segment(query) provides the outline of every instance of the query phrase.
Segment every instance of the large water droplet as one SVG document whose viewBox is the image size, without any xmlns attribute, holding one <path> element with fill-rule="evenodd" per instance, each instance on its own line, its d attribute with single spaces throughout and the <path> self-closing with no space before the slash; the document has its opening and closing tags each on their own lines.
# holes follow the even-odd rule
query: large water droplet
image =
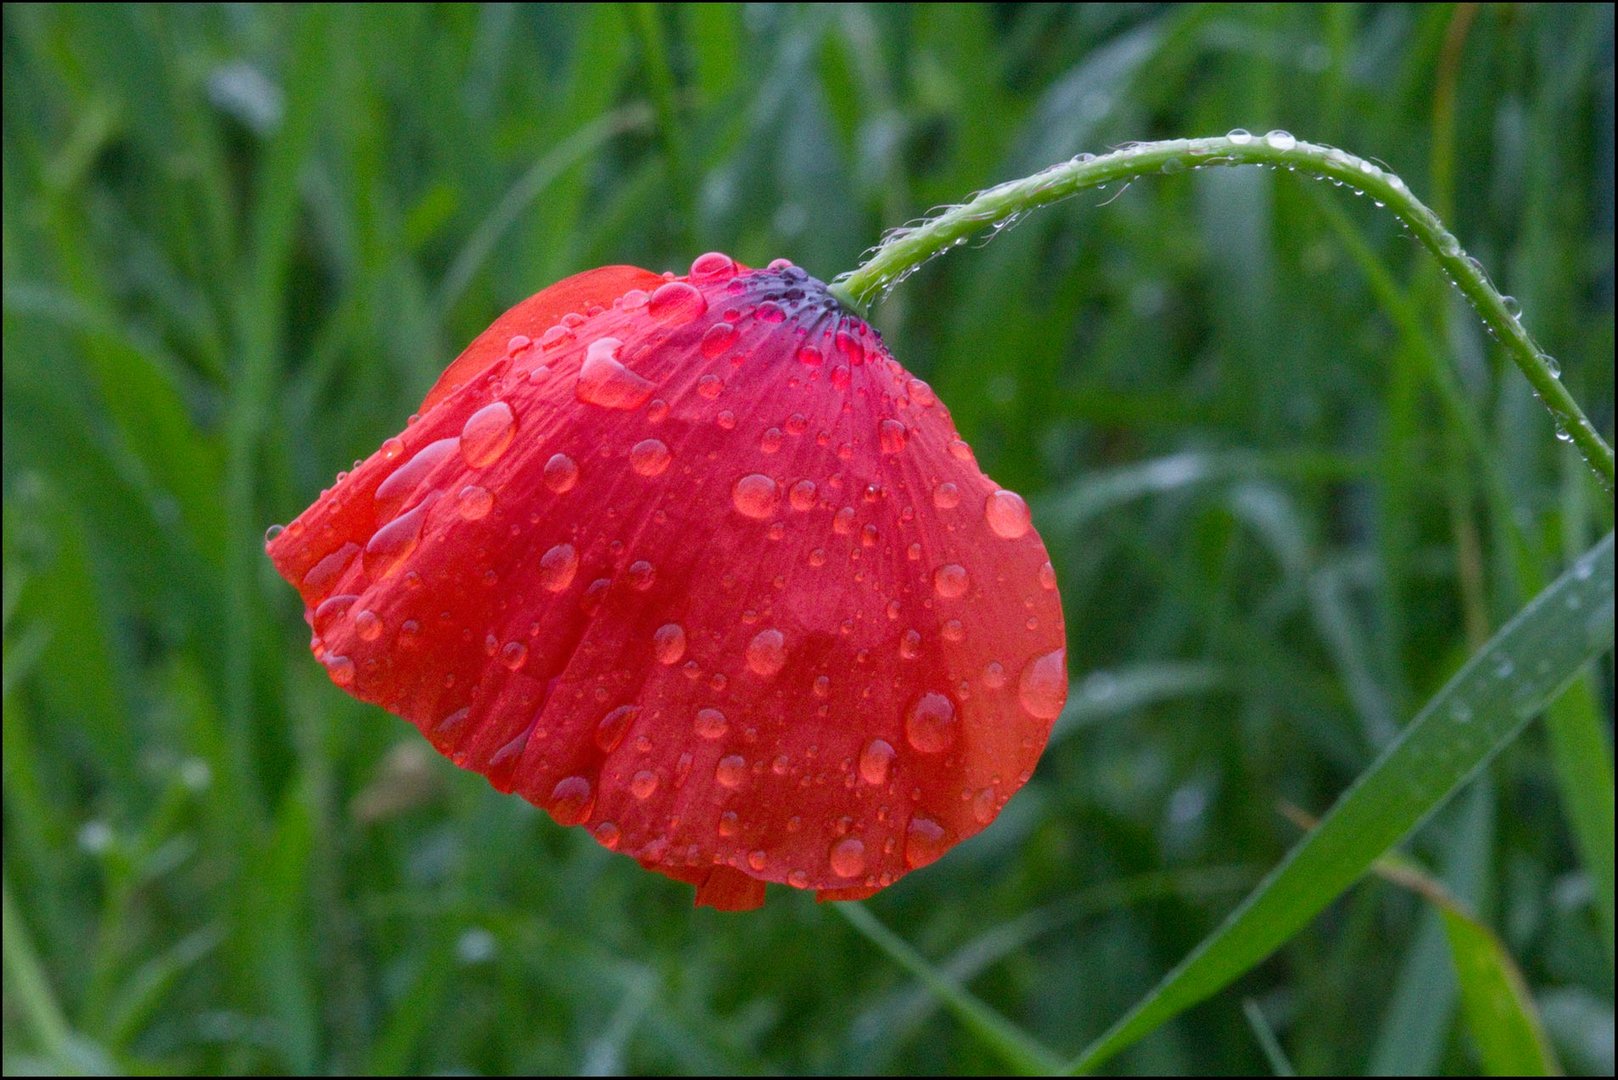
<svg viewBox="0 0 1618 1080">
<path fill-rule="evenodd" d="M 739 788 L 745 781 L 747 772 L 746 761 L 741 755 L 727 755 L 719 760 L 715 768 L 715 780 L 720 786 L 732 789 Z"/>
<path fill-rule="evenodd" d="M 934 692 L 922 693 L 912 705 L 906 717 L 905 730 L 907 740 L 915 749 L 924 753 L 939 753 L 949 748 L 955 740 L 958 725 L 954 705 L 947 696 Z"/>
<path fill-rule="evenodd" d="M 467 485 L 460 490 L 457 506 L 458 513 L 464 520 L 479 520 L 487 516 L 492 509 L 495 501 L 493 495 L 485 488 L 475 485 Z"/>
<path fill-rule="evenodd" d="M 653 636 L 654 654 L 658 662 L 667 665 L 673 665 L 683 657 L 686 649 L 686 635 L 682 626 L 676 623 L 666 624 L 655 631 Z"/>
<path fill-rule="evenodd" d="M 985 520 L 996 535 L 1006 539 L 1016 539 L 1025 535 L 1031 526 L 1030 511 L 1022 497 L 1013 492 L 1001 489 L 991 493 L 986 499 L 984 509 Z"/>
<path fill-rule="evenodd" d="M 747 662 L 750 669 L 760 676 L 772 677 L 780 671 L 786 662 L 785 641 L 782 633 L 775 629 L 766 629 L 755 635 L 747 649 Z"/>
<path fill-rule="evenodd" d="M 552 491 L 559 494 L 571 490 L 578 482 L 579 472 L 577 464 L 565 453 L 556 453 L 547 461 L 543 474 L 545 485 Z"/>
<path fill-rule="evenodd" d="M 629 458 L 631 466 L 636 473 L 643 476 L 656 476 L 666 470 L 671 460 L 671 454 L 666 444 L 657 439 L 647 439 L 635 444 L 630 451 Z"/>
<path fill-rule="evenodd" d="M 648 313 L 655 319 L 675 325 L 681 325 L 691 322 L 707 311 L 707 303 L 698 289 L 686 282 L 672 281 L 664 284 L 653 292 L 647 306 Z"/>
<path fill-rule="evenodd" d="M 762 474 L 755 473 L 742 476 L 733 487 L 733 503 L 739 513 L 753 519 L 766 519 L 775 512 L 779 495 L 778 488 L 774 480 Z"/>
<path fill-rule="evenodd" d="M 458 450 L 460 441 L 458 437 L 450 437 L 427 444 L 385 479 L 377 488 L 374 496 L 378 520 L 385 521 L 394 517 L 405 505 L 434 468 Z"/>
<path fill-rule="evenodd" d="M 511 443 L 515 433 L 516 419 L 509 405 L 502 401 L 496 401 L 478 410 L 466 422 L 461 435 L 461 453 L 467 464 L 475 468 L 484 467 L 499 459 Z"/>
<path fill-rule="evenodd" d="M 416 549 L 427 511 L 435 500 L 429 499 L 380 528 L 371 538 L 364 550 L 364 569 L 374 578 L 380 578 L 390 573 L 405 561 Z"/>
<path fill-rule="evenodd" d="M 1068 686 L 1064 649 L 1057 649 L 1029 661 L 1023 669 L 1019 682 L 1019 700 L 1025 710 L 1035 718 L 1049 720 L 1059 716 L 1066 699 Z"/>
<path fill-rule="evenodd" d="M 1237 145 L 1246 145 L 1251 143 L 1253 137 L 1250 132 L 1245 129 L 1239 128 L 1235 128 L 1227 132 L 1227 138 L 1233 143 Z"/>
<path fill-rule="evenodd" d="M 374 611 L 363 609 L 355 613 L 354 618 L 355 632 L 362 641 L 375 641 L 381 636 L 384 626 L 380 617 Z"/>
<path fill-rule="evenodd" d="M 700 342 L 700 351 L 705 358 L 714 359 L 729 351 L 736 343 L 738 336 L 736 328 L 730 322 L 720 322 L 712 325 L 704 334 Z"/>
<path fill-rule="evenodd" d="M 937 485 L 933 492 L 933 501 L 935 506 L 940 509 L 952 509 L 959 504 L 960 496 L 958 486 L 952 482 L 945 482 Z"/>
<path fill-rule="evenodd" d="M 1297 141 L 1295 137 L 1284 130 L 1277 129 L 1269 132 L 1265 135 L 1264 140 L 1267 145 L 1277 150 L 1292 150 L 1296 145 Z"/>
<path fill-rule="evenodd" d="M 578 568 L 578 557 L 573 545 L 564 543 L 552 547 L 540 557 L 540 584 L 549 591 L 560 592 L 568 588 L 576 575 Z"/>
<path fill-rule="evenodd" d="M 848 878 L 856 877 L 863 872 L 866 864 L 865 844 L 856 837 L 846 837 L 833 844 L 830 851 L 830 864 L 834 873 L 841 877 Z"/>
<path fill-rule="evenodd" d="M 606 713 L 598 724 L 595 734 L 595 743 L 602 752 L 611 753 L 622 743 L 630 727 L 641 712 L 638 705 L 622 705 Z"/>
<path fill-rule="evenodd" d="M 963 566 L 951 563 L 938 567 L 934 574 L 934 587 L 939 596 L 946 598 L 958 598 L 965 594 L 970 586 L 969 574 Z"/>
<path fill-rule="evenodd" d="M 629 410 L 643 405 L 651 396 L 655 385 L 625 367 L 615 356 L 622 343 L 618 339 L 604 337 L 591 344 L 580 370 L 575 390 L 577 399 L 584 403 L 617 410 Z"/>
<path fill-rule="evenodd" d="M 884 453 L 893 454 L 901 452 L 906 446 L 908 439 L 908 431 L 904 424 L 897 420 L 889 418 L 881 421 L 879 425 L 879 437 L 881 448 Z"/>
<path fill-rule="evenodd" d="M 631 777 L 629 788 L 631 793 L 636 799 L 644 801 L 654 794 L 659 784 L 657 774 L 649 770 L 639 770 Z"/>
<path fill-rule="evenodd" d="M 564 825 L 574 825 L 582 823 L 590 816 L 595 800 L 593 788 L 588 780 L 581 776 L 570 776 L 558 782 L 552 792 L 548 809 L 557 822 Z"/>
<path fill-rule="evenodd" d="M 873 739 L 863 748 L 859 760 L 859 774 L 866 783 L 879 786 L 887 783 L 893 763 L 897 755 L 891 744 L 881 739 Z"/>
<path fill-rule="evenodd" d="M 705 708 L 698 710 L 694 720 L 694 730 L 700 737 L 710 740 L 716 740 L 724 736 L 728 730 L 728 720 L 721 710 L 714 708 Z"/>
<path fill-rule="evenodd" d="M 948 847 L 945 831 L 941 825 L 925 817 L 917 816 L 912 818 L 907 828 L 904 853 L 907 866 L 914 869 L 930 864 L 943 855 Z"/>
<path fill-rule="evenodd" d="M 717 283 L 728 280 L 736 275 L 738 271 L 736 264 L 729 256 L 719 252 L 708 252 L 695 259 L 691 265 L 689 275 L 693 280 Z"/>
</svg>

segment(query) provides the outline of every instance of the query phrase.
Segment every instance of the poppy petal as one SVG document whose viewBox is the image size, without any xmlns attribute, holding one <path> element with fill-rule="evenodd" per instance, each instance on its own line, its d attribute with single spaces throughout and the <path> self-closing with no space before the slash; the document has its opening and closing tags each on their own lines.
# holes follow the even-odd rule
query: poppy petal
<svg viewBox="0 0 1618 1080">
<path fill-rule="evenodd" d="M 842 311 L 821 284 L 787 263 L 752 272 L 721 255 L 705 255 L 683 279 L 620 267 L 569 280 L 514 308 L 467 350 L 429 395 L 418 420 L 344 478 L 268 546 L 273 561 L 305 598 L 318 656 L 339 685 L 412 721 L 443 753 L 647 866 L 698 887 L 698 902 L 732 910 L 758 905 L 764 880 L 816 891 L 821 900 L 866 897 L 982 829 L 1030 775 L 1065 698 L 1064 629 L 1053 573 L 1023 500 L 984 477 L 932 391 L 897 364 L 871 327 Z M 528 343 L 502 351 L 494 345 L 518 327 Z"/>
</svg>

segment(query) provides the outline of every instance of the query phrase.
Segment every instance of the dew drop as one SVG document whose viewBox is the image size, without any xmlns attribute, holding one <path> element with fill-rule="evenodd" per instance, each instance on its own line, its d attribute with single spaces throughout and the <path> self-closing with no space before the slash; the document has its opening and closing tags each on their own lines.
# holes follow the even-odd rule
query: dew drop
<svg viewBox="0 0 1618 1080">
<path fill-rule="evenodd" d="M 1272 148 L 1285 151 L 1293 149 L 1296 145 L 1297 141 L 1295 137 L 1284 130 L 1277 129 L 1269 132 L 1264 136 L 1265 143 Z"/>
<path fill-rule="evenodd" d="M 434 500 L 429 499 L 380 528 L 371 538 L 364 549 L 363 564 L 366 572 L 374 578 L 381 578 L 399 567 L 416 550 L 426 513 Z"/>
<path fill-rule="evenodd" d="M 655 319 L 675 325 L 681 325 L 691 322 L 706 312 L 707 304 L 700 291 L 687 282 L 671 281 L 662 285 L 652 293 L 647 306 L 648 313 Z"/>
<path fill-rule="evenodd" d="M 403 441 L 397 437 L 389 437 L 381 443 L 380 451 L 384 460 L 389 461 L 395 460 L 403 453 L 404 447 Z"/>
<path fill-rule="evenodd" d="M 735 326 L 729 322 L 721 322 L 711 325 L 700 340 L 699 348 L 703 356 L 708 359 L 714 359 L 728 352 L 736 343 L 738 336 Z"/>
<path fill-rule="evenodd" d="M 545 486 L 555 493 L 564 493 L 570 490 L 576 485 L 579 475 L 578 467 L 571 457 L 563 453 L 556 453 L 548 460 L 544 468 L 543 475 Z"/>
<path fill-rule="evenodd" d="M 728 720 L 721 710 L 714 708 L 704 708 L 697 711 L 694 721 L 694 729 L 697 735 L 707 740 L 716 740 L 723 737 L 728 731 Z"/>
<path fill-rule="evenodd" d="M 960 597 L 966 593 L 970 585 L 970 579 L 967 571 L 962 565 L 951 563 L 938 567 L 934 574 L 934 586 L 937 593 L 942 597 L 951 599 Z"/>
<path fill-rule="evenodd" d="M 353 683 L 355 676 L 355 667 L 351 659 L 345 656 L 331 656 L 326 658 L 324 662 L 330 677 L 337 686 L 348 686 Z"/>
<path fill-rule="evenodd" d="M 657 789 L 659 783 L 657 774 L 649 770 L 639 770 L 631 777 L 629 788 L 631 793 L 636 799 L 644 801 L 652 796 Z"/>
<path fill-rule="evenodd" d="M 906 831 L 904 855 L 907 866 L 912 869 L 923 867 L 935 861 L 944 854 L 948 847 L 945 831 L 941 825 L 925 817 L 917 816 L 911 819 Z"/>
<path fill-rule="evenodd" d="M 655 582 L 656 576 L 655 568 L 648 560 L 635 560 L 627 569 L 625 573 L 625 579 L 632 588 L 638 591 L 648 591 Z"/>
<path fill-rule="evenodd" d="M 908 439 L 908 431 L 903 423 L 894 419 L 888 418 L 882 420 L 879 425 L 879 439 L 881 448 L 884 453 L 893 454 L 901 452 L 906 446 Z"/>
<path fill-rule="evenodd" d="M 697 381 L 696 388 L 699 395 L 710 400 L 717 398 L 723 391 L 726 385 L 720 378 L 712 374 L 703 374 Z"/>
<path fill-rule="evenodd" d="M 611 753 L 622 743 L 630 727 L 640 713 L 640 707 L 635 705 L 622 705 L 607 712 L 598 723 L 594 737 L 597 747 L 604 753 Z"/>
<path fill-rule="evenodd" d="M 691 264 L 689 275 L 692 279 L 705 282 L 720 283 L 736 276 L 738 269 L 735 263 L 729 256 L 719 252 L 708 252 L 696 258 Z"/>
<path fill-rule="evenodd" d="M 568 588 L 574 579 L 578 569 L 578 556 L 572 545 L 563 543 L 552 547 L 540 557 L 540 583 L 547 591 L 560 592 Z"/>
<path fill-rule="evenodd" d="M 502 401 L 496 401 L 480 409 L 468 418 L 461 434 L 460 447 L 463 458 L 470 467 L 479 468 L 491 464 L 500 458 L 512 442 L 515 433 L 516 419 L 509 405 Z"/>
<path fill-rule="evenodd" d="M 1028 661 L 1021 674 L 1018 694 L 1021 705 L 1030 715 L 1038 719 L 1053 720 L 1060 714 L 1066 699 L 1068 686 L 1064 649 L 1058 649 Z"/>
<path fill-rule="evenodd" d="M 778 489 L 774 480 L 762 474 L 755 473 L 742 476 L 733 487 L 733 503 L 737 511 L 748 518 L 760 520 L 770 517 L 775 511 L 778 501 Z"/>
<path fill-rule="evenodd" d="M 1240 145 L 1246 145 L 1251 143 L 1253 136 L 1246 129 L 1236 128 L 1227 132 L 1227 137 L 1233 144 Z"/>
<path fill-rule="evenodd" d="M 830 864 L 834 873 L 843 878 L 855 878 L 863 872 L 866 864 L 865 844 L 856 837 L 847 837 L 836 842 L 830 849 Z"/>
<path fill-rule="evenodd" d="M 793 509 L 803 511 L 811 509 L 816 505 L 816 484 L 812 481 L 806 479 L 796 482 L 789 491 L 789 502 Z"/>
<path fill-rule="evenodd" d="M 1017 539 L 1025 535 L 1031 526 L 1030 511 L 1025 501 L 1016 493 L 1002 489 L 991 493 L 985 501 L 984 510 L 985 519 L 991 530 L 998 536 L 1005 539 Z"/>
<path fill-rule="evenodd" d="M 637 474 L 648 477 L 657 476 L 666 470 L 671 460 L 671 454 L 666 444 L 657 439 L 647 439 L 635 444 L 630 451 L 629 458 L 631 466 Z"/>
<path fill-rule="evenodd" d="M 862 749 L 858 766 L 861 778 L 868 784 L 879 786 L 887 783 L 891 771 L 891 767 L 897 755 L 891 744 L 881 739 L 873 739 Z"/>
<path fill-rule="evenodd" d="M 746 761 L 741 755 L 727 755 L 719 760 L 715 768 L 715 780 L 720 786 L 731 789 L 740 788 L 746 777 Z"/>
<path fill-rule="evenodd" d="M 594 806 L 594 791 L 589 781 L 581 776 L 571 776 L 558 781 L 552 792 L 548 809 L 557 822 L 564 825 L 577 825 L 587 820 Z"/>
<path fill-rule="evenodd" d="M 616 338 L 604 337 L 591 344 L 580 370 L 575 390 L 576 397 L 582 402 L 604 408 L 619 410 L 629 410 L 643 405 L 651 396 L 654 384 L 625 367 L 617 358 L 616 354 L 622 343 Z"/>
<path fill-rule="evenodd" d="M 903 659 L 915 659 L 920 655 L 922 640 L 921 634 L 914 629 L 909 629 L 902 635 L 900 645 L 900 654 Z"/>
<path fill-rule="evenodd" d="M 518 671 L 525 665 L 528 654 L 528 648 L 520 641 L 511 641 L 504 646 L 500 653 L 500 659 L 503 665 L 512 671 Z"/>
<path fill-rule="evenodd" d="M 1056 589 L 1057 583 L 1056 574 L 1053 566 L 1048 560 L 1040 568 L 1038 575 L 1040 586 L 1049 592 Z"/>
<path fill-rule="evenodd" d="M 374 496 L 378 520 L 385 521 L 394 517 L 404 506 L 434 468 L 458 450 L 460 441 L 457 436 L 430 442 L 387 477 L 377 488 Z"/>
<path fill-rule="evenodd" d="M 354 614 L 354 623 L 357 636 L 364 641 L 374 641 L 379 638 L 384 628 L 381 618 L 368 609 L 362 609 Z"/>
<path fill-rule="evenodd" d="M 747 664 L 754 673 L 764 677 L 772 677 L 780 672 L 786 661 L 785 642 L 783 634 L 777 629 L 766 629 L 755 635 L 747 648 Z"/>
<path fill-rule="evenodd" d="M 654 655 L 658 662 L 668 666 L 678 662 L 684 655 L 686 647 L 686 635 L 682 626 L 676 623 L 670 623 L 664 625 L 653 633 Z"/>
<path fill-rule="evenodd" d="M 460 491 L 457 509 L 461 517 L 466 520 L 479 520 L 488 515 L 494 504 L 494 496 L 485 488 L 475 485 L 468 485 Z"/>
<path fill-rule="evenodd" d="M 922 694 L 911 706 L 906 717 L 905 730 L 907 741 L 917 750 L 924 753 L 940 753 L 949 748 L 955 741 L 957 726 L 955 707 L 947 696 L 933 691 Z"/>
</svg>

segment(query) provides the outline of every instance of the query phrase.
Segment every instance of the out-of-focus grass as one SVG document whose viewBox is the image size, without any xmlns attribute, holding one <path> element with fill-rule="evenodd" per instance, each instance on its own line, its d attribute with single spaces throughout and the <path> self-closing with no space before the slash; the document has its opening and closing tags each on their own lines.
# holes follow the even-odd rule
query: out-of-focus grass
<svg viewBox="0 0 1618 1080">
<path fill-rule="evenodd" d="M 4 18 L 4 1052 L 7 1069 L 977 1072 L 1006 1065 L 984 1025 L 962 1024 L 857 926 L 897 929 L 911 954 L 1054 1054 L 1075 1054 L 1203 937 L 1296 838 L 1277 801 L 1322 811 L 1478 646 L 1612 524 L 1611 504 L 1465 309 L 1384 215 L 1288 175 L 1251 171 L 1169 176 L 1041 212 L 989 245 L 930 265 L 873 314 L 902 360 L 934 383 L 991 476 L 1029 495 L 1060 574 L 1069 626 L 1074 706 L 1033 782 L 987 833 L 843 919 L 785 890 L 749 917 L 690 910 L 689 889 L 650 876 L 421 750 L 412 731 L 334 690 L 307 655 L 295 599 L 261 559 L 260 534 L 399 426 L 443 364 L 501 309 L 562 275 L 613 260 L 673 269 L 715 247 L 757 264 L 783 254 L 829 279 L 890 225 L 1074 153 L 1136 139 L 1279 127 L 1383 159 L 1434 205 L 1510 293 L 1603 433 L 1613 427 L 1613 33 L 1610 7 L 659 7 L 644 11 L 580 8 L 7 7 Z M 1611 847 L 1610 654 L 1410 845 L 1510 953 L 1568 1070 L 1612 1072 Z M 1437 916 L 1404 890 L 1367 880 L 1230 991 L 1163 1027 L 1116 1062 L 1132 1070 L 1471 1071 L 1480 1067 Z"/>
</svg>

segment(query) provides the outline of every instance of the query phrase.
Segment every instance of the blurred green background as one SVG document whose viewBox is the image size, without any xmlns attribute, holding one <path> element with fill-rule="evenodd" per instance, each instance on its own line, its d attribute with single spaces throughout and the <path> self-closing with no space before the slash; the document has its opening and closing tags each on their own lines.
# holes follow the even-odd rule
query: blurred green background
<svg viewBox="0 0 1618 1080">
<path fill-rule="evenodd" d="M 1613 12 L 1610 5 L 601 6 L 4 8 L 4 1067 L 135 1071 L 983 1072 L 1008 1064 L 850 917 L 782 888 L 750 916 L 691 909 L 691 889 L 647 873 L 433 755 L 409 727 L 336 691 L 310 656 L 297 600 L 262 557 L 262 536 L 402 424 L 443 365 L 502 309 L 564 275 L 612 261 L 678 271 L 714 248 L 756 265 L 785 255 L 823 279 L 850 268 L 887 227 L 1071 155 L 1139 139 L 1279 128 L 1381 159 L 1405 178 L 1492 272 L 1609 440 L 1613 424 Z M 1367 201 L 1288 174 L 1244 169 L 1154 178 L 1038 213 L 987 246 L 935 261 L 872 313 L 898 357 L 937 388 L 991 476 L 1028 496 L 1060 574 L 1070 635 L 1071 703 L 1035 778 L 989 831 L 863 905 L 941 973 L 1064 1056 L 1081 1048 L 1197 943 L 1301 834 L 1280 804 L 1320 814 L 1446 678 L 1549 578 L 1612 526 L 1612 503 L 1430 260 Z M 1432 906 L 1400 886 L 1369 877 L 1256 970 L 1112 1063 L 1125 1071 L 1473 1072 L 1486 1064 L 1460 1019 L 1456 980 Z M 1406 846 L 1494 929 L 1520 968 L 1566 1070 L 1612 1073 L 1613 968 L 1593 875 L 1580 862 L 1545 726 L 1537 723 Z M 1560 701 L 1611 737 L 1611 653 Z M 1458 387 L 1468 425 L 1435 404 Z"/>
</svg>

